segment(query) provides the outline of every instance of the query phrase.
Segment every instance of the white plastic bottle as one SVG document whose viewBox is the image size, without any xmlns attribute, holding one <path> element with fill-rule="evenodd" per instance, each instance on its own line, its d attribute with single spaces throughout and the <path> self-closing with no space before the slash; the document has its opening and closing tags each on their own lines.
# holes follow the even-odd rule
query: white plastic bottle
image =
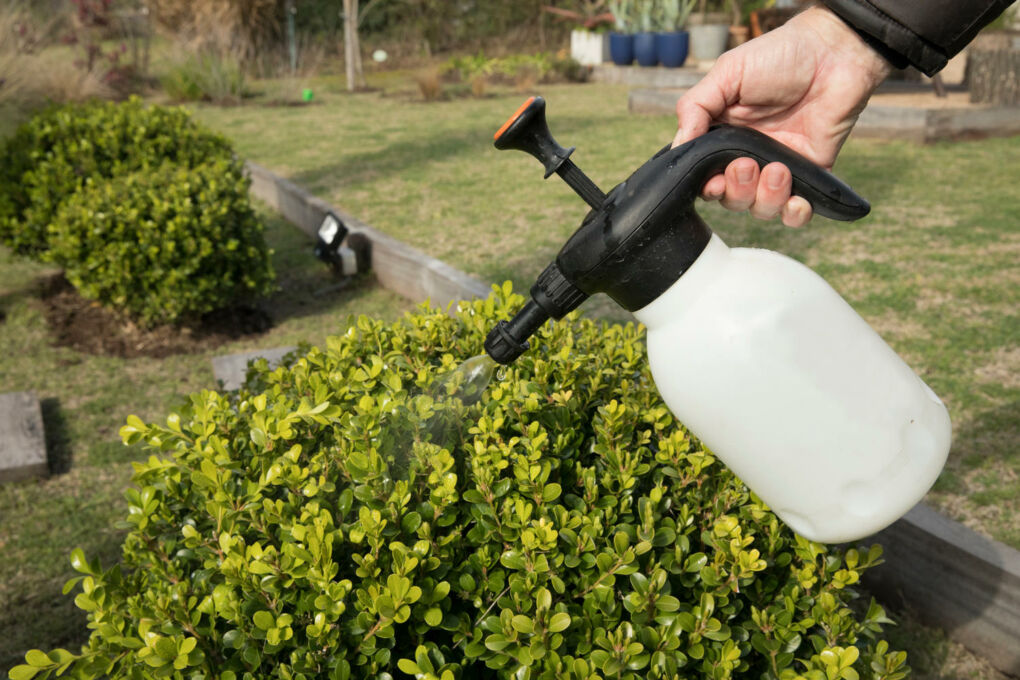
<svg viewBox="0 0 1020 680">
<path fill-rule="evenodd" d="M 764 249 L 728 248 L 716 234 L 692 266 L 668 290 L 634 314 L 647 327 L 649 363 L 659 392 L 676 417 L 798 533 L 817 542 L 836 543 L 865 538 L 895 521 L 923 497 L 945 464 L 952 431 L 946 408 L 933 392 L 823 278 L 795 260 Z"/>
</svg>

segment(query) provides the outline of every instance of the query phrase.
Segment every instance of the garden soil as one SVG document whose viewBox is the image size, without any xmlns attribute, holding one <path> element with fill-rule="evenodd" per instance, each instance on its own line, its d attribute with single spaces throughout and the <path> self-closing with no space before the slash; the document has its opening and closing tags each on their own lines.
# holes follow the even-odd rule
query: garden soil
<svg viewBox="0 0 1020 680">
<path fill-rule="evenodd" d="M 206 314 L 188 323 L 143 329 L 118 314 L 82 297 L 60 273 L 41 281 L 39 299 L 49 326 L 53 343 L 89 354 L 127 358 L 143 357 L 160 358 L 175 354 L 191 354 L 214 348 L 231 341 L 262 334 L 272 326 L 269 314 L 255 307 L 239 306 Z"/>
</svg>

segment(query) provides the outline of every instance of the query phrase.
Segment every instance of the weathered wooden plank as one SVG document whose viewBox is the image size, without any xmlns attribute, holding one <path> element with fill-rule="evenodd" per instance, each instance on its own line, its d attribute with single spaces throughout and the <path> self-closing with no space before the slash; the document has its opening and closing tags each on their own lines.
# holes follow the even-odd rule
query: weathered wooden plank
<svg viewBox="0 0 1020 680">
<path fill-rule="evenodd" d="M 48 465 L 43 422 L 40 402 L 33 392 L 0 393 L 0 482 L 10 482 L 48 475 Z"/>
<path fill-rule="evenodd" d="M 886 563 L 866 573 L 865 584 L 882 602 L 908 605 L 921 621 L 944 629 L 951 637 L 1004 672 L 1020 676 L 1020 551 L 981 536 L 959 523 L 951 520 L 922 503 L 917 505 L 903 518 L 873 537 L 884 547 Z"/>
</svg>

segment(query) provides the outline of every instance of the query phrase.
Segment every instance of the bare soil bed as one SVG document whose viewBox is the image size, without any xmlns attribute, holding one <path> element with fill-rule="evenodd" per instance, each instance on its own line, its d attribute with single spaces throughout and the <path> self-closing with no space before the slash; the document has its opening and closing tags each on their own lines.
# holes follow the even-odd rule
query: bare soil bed
<svg viewBox="0 0 1020 680">
<path fill-rule="evenodd" d="M 182 324 L 160 326 L 149 329 L 142 328 L 121 315 L 82 297 L 64 277 L 59 273 L 40 280 L 39 300 L 50 329 L 53 343 L 88 354 L 126 358 L 144 357 L 161 358 L 172 355 L 194 353 L 219 346 L 238 339 L 260 335 L 272 327 L 272 320 L 267 313 L 258 307 L 238 306 L 205 314 L 198 318 Z"/>
</svg>

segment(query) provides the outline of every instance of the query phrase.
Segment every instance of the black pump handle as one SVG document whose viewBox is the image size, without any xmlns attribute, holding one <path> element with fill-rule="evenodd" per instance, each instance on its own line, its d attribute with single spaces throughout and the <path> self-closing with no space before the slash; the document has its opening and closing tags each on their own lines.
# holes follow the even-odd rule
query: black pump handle
<svg viewBox="0 0 1020 680">
<path fill-rule="evenodd" d="M 698 193 L 711 176 L 723 171 L 730 162 L 741 157 L 751 157 L 761 168 L 772 162 L 781 162 L 790 169 L 793 179 L 793 194 L 805 198 L 812 206 L 814 213 L 834 220 L 849 221 L 864 217 L 870 210 L 870 204 L 843 181 L 787 146 L 754 129 L 719 124 L 705 134 L 670 151 L 668 146 L 655 155 L 667 153 L 672 157 L 667 166 L 669 174 L 678 173 L 673 181 L 675 185 L 684 184 Z"/>
<path fill-rule="evenodd" d="M 574 151 L 574 147 L 566 149 L 559 145 L 552 136 L 547 125 L 545 113 L 545 100 L 540 96 L 531 96 L 521 106 L 499 129 L 494 135 L 494 146 L 501 150 L 513 149 L 527 152 L 540 161 L 545 168 L 546 178 L 558 170 Z"/>
</svg>

